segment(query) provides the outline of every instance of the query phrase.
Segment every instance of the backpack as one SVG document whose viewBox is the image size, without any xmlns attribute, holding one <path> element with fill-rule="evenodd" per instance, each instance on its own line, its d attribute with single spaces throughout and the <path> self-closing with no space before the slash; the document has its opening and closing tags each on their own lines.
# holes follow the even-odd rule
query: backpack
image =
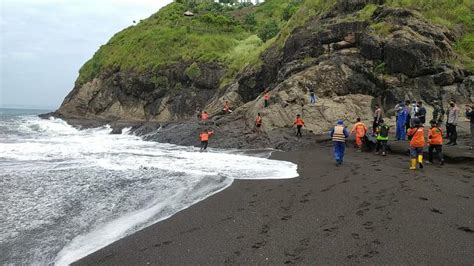
<svg viewBox="0 0 474 266">
<path fill-rule="evenodd" d="M 386 138 L 384 137 L 388 137 L 389 127 L 390 126 L 385 125 L 381 125 L 380 130 L 379 136 L 380 134 L 380 136 Z"/>
</svg>

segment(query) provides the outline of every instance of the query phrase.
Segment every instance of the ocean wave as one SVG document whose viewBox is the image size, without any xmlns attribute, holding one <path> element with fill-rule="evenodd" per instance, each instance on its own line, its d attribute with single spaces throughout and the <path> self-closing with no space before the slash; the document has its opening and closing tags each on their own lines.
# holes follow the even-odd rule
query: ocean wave
<svg viewBox="0 0 474 266">
<path fill-rule="evenodd" d="M 0 135 L 0 176 L 5 200 L 1 202 L 2 217 L 0 233 L 0 249 L 3 253 L 0 264 L 68 264 L 92 252 L 151 224 L 162 220 L 228 187 L 236 179 L 263 179 L 292 178 L 297 176 L 297 165 L 287 162 L 266 159 L 271 150 L 249 151 L 245 152 L 216 150 L 200 153 L 197 148 L 149 142 L 130 134 L 130 129 L 123 130 L 122 134 L 112 135 L 110 127 L 79 130 L 58 119 L 43 120 L 32 116 L 23 116 L 12 119 L 0 121 L 0 128 L 8 128 L 10 133 Z"/>
</svg>

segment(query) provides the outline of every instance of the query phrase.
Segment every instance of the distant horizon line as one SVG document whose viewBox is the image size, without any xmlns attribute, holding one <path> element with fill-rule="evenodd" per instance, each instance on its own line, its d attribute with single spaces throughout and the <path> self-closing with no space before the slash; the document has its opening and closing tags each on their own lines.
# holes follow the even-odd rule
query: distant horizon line
<svg viewBox="0 0 474 266">
<path fill-rule="evenodd" d="M 10 106 L 0 106 L 0 109 L 14 109 L 31 110 L 55 110 L 58 108 L 56 107 L 48 107 L 30 106 L 16 106 L 12 105 Z"/>
</svg>

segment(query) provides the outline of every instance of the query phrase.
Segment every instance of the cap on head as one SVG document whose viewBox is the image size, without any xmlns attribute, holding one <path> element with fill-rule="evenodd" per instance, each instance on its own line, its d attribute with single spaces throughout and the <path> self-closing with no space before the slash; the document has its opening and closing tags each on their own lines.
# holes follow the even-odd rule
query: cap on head
<svg viewBox="0 0 474 266">
<path fill-rule="evenodd" d="M 343 124 L 343 120 L 342 119 L 338 119 L 337 122 L 338 125 L 342 125 Z"/>
<path fill-rule="evenodd" d="M 415 118 L 414 120 L 414 124 L 417 125 L 421 125 L 421 120 L 419 118 Z"/>
</svg>

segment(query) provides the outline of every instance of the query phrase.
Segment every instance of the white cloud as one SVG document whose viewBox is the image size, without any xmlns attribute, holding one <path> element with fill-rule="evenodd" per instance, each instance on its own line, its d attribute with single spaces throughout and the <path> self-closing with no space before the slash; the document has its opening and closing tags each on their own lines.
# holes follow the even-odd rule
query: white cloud
<svg viewBox="0 0 474 266">
<path fill-rule="evenodd" d="M 2 98 L 0 106 L 13 104 L 53 106 L 59 104 L 72 87 L 79 68 L 86 60 L 90 58 L 100 45 L 104 44 L 115 33 L 128 26 L 132 25 L 132 21 L 146 18 L 173 0 L 5 0 L 1 0 L 0 31 L 1 66 L 0 87 Z M 38 91 L 44 95 L 49 97 L 37 97 Z"/>
</svg>

